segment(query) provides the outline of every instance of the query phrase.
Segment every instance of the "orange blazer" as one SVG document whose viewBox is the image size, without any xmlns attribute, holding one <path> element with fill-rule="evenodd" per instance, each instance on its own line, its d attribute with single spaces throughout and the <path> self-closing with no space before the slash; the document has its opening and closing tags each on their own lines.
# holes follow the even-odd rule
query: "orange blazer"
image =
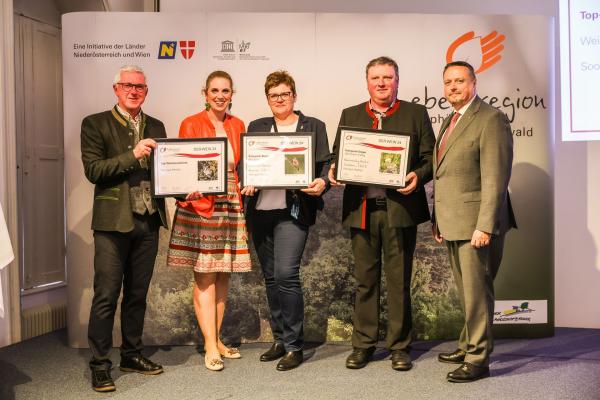
<svg viewBox="0 0 600 400">
<path fill-rule="evenodd" d="M 179 133 L 179 138 L 195 138 L 216 137 L 216 129 L 210 120 L 206 111 L 203 111 L 199 113 L 188 117 L 183 120 L 180 126 Z M 240 158 L 240 136 L 245 130 L 245 126 L 242 120 L 227 113 L 223 124 L 227 135 L 228 140 L 231 145 L 233 151 L 235 164 L 234 173 L 236 184 L 238 183 L 238 178 L 236 169 Z M 190 201 L 177 201 L 177 205 L 206 218 L 211 218 L 214 210 L 214 195 L 207 195 L 198 200 Z M 241 196 L 238 188 L 238 197 L 242 205 Z"/>
</svg>

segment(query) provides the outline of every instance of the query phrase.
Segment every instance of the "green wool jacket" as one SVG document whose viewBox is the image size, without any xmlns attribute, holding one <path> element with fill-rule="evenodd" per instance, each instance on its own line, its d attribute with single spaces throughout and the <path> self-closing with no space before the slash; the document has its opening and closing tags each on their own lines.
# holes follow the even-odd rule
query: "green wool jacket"
<svg viewBox="0 0 600 400">
<path fill-rule="evenodd" d="M 95 184 L 92 223 L 92 230 L 106 231 L 129 232 L 133 230 L 134 224 L 129 195 L 129 184 L 128 180 L 131 174 L 143 168 L 133 154 L 134 142 L 134 134 L 127 122 L 119 113 L 115 107 L 111 110 L 91 115 L 84 118 L 82 122 L 81 133 L 81 152 L 85 175 L 90 182 Z M 165 125 L 159 120 L 143 114 L 141 138 L 166 138 Z M 167 227 L 164 203 L 164 199 L 154 199 L 163 226 Z"/>
</svg>

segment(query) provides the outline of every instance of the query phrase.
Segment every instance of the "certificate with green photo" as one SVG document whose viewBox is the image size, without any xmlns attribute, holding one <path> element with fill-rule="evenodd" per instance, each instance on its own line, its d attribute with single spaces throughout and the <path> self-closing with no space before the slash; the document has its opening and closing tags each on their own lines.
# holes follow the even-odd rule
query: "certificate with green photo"
<svg viewBox="0 0 600 400">
<path fill-rule="evenodd" d="M 346 127 L 341 126 L 338 133 L 340 140 L 335 170 L 336 178 L 339 182 L 367 186 L 372 186 L 388 188 L 400 188 L 405 186 L 405 179 L 408 171 L 411 140 L 410 134 L 369 129 Z"/>
<path fill-rule="evenodd" d="M 241 154 L 241 174 L 242 186 L 253 186 L 257 188 L 284 189 L 305 188 L 314 178 L 314 142 L 315 134 L 310 132 L 278 134 L 267 132 L 253 132 L 242 135 Z"/>
</svg>

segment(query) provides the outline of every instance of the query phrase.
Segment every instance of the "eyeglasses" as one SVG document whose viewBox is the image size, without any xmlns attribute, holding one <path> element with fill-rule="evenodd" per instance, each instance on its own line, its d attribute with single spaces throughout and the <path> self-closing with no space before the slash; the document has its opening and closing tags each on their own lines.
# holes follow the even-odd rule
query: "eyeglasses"
<svg viewBox="0 0 600 400">
<path fill-rule="evenodd" d="M 292 92 L 284 92 L 279 94 L 273 93 L 267 94 L 267 97 L 269 101 L 277 101 L 280 99 L 284 101 L 285 101 L 289 100 L 292 94 Z"/>
<path fill-rule="evenodd" d="M 126 92 L 131 92 L 134 88 L 137 93 L 143 93 L 147 88 L 147 84 L 140 84 L 124 83 L 118 82 L 120 83 L 116 83 L 121 86 L 122 90 Z"/>
</svg>

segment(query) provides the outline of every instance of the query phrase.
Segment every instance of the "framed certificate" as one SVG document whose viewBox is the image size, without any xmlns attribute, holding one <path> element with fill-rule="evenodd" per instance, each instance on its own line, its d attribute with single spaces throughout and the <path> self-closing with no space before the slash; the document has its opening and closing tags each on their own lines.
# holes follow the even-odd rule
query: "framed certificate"
<svg viewBox="0 0 600 400">
<path fill-rule="evenodd" d="M 183 196 L 196 191 L 205 194 L 225 194 L 227 190 L 227 155 L 228 147 L 226 138 L 169 139 L 155 139 L 157 146 L 152 153 L 152 180 L 153 196 L 158 197 Z"/>
<path fill-rule="evenodd" d="M 241 175 L 242 187 L 249 186 L 270 189 L 284 189 L 305 188 L 314 178 L 315 134 L 311 132 L 291 133 L 280 134 L 268 132 L 255 132 L 242 134 L 241 153 Z"/>
<path fill-rule="evenodd" d="M 411 139 L 411 134 L 340 126 L 337 133 L 340 139 L 335 169 L 336 178 L 339 182 L 365 186 L 372 186 L 388 188 L 400 188 L 405 186 L 405 180 L 409 163 Z"/>
</svg>

